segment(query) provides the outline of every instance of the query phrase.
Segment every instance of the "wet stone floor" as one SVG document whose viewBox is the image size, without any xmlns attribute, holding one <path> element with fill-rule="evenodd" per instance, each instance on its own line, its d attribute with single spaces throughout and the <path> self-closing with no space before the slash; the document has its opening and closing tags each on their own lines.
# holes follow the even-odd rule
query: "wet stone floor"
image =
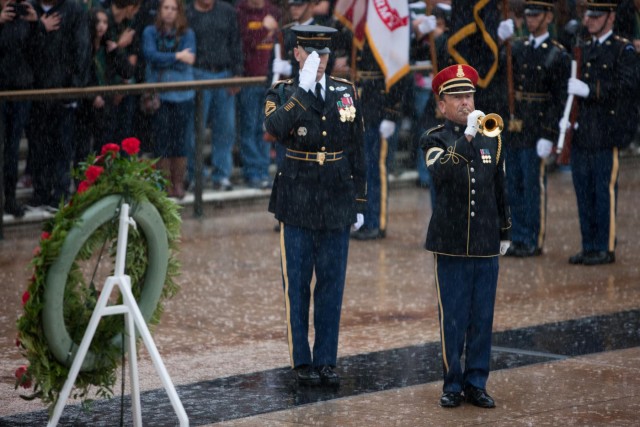
<svg viewBox="0 0 640 427">
<path fill-rule="evenodd" d="M 341 325 L 338 368 L 343 380 L 339 388 L 297 388 L 289 368 L 279 257 L 278 234 L 273 232 L 274 220 L 266 211 L 266 198 L 206 207 L 204 219 L 194 219 L 186 206 L 179 258 L 182 264 L 179 294 L 166 304 L 161 323 L 154 329 L 154 339 L 192 425 L 255 426 L 287 426 L 316 425 L 339 426 L 524 425 L 635 426 L 640 408 L 640 215 L 640 158 L 624 158 L 620 165 L 616 264 L 592 267 L 568 265 L 567 258 L 580 249 L 579 227 L 570 172 L 555 172 L 549 176 L 547 233 L 544 255 L 530 259 L 502 258 L 494 324 L 492 371 L 487 388 L 498 404 L 494 410 L 482 410 L 466 404 L 451 411 L 437 405 L 442 384 L 438 324 L 432 255 L 422 249 L 430 212 L 428 191 L 405 185 L 391 188 L 387 239 L 351 243 Z M 23 401 L 14 387 L 13 371 L 25 362 L 15 346 L 15 322 L 21 310 L 20 300 L 30 274 L 28 264 L 40 233 L 37 225 L 5 228 L 5 239 L 0 242 L 0 307 L 0 426 L 46 426 L 47 410 L 39 401 Z M 112 426 L 132 424 L 127 376 L 123 400 L 117 382 L 115 399 L 95 401 L 91 412 L 82 411 L 77 401 L 68 401 L 59 426 Z M 178 420 L 142 343 L 139 352 L 144 426 L 178 426 Z"/>
</svg>

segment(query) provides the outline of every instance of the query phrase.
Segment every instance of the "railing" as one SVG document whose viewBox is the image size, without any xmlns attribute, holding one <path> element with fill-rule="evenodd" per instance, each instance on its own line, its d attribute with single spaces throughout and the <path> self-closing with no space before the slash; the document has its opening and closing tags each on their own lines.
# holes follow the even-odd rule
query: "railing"
<svg viewBox="0 0 640 427">
<path fill-rule="evenodd" d="M 180 90 L 196 90 L 195 128 L 196 132 L 194 155 L 194 196 L 193 213 L 195 217 L 201 217 L 203 213 L 203 181 L 202 174 L 204 166 L 203 150 L 204 144 L 205 129 L 203 117 L 203 101 L 202 90 L 229 87 L 238 87 L 266 85 L 266 77 L 239 77 L 235 78 L 168 83 L 148 83 L 100 86 L 77 88 L 65 88 L 11 91 L 0 91 L 0 104 L 5 101 L 18 101 L 48 99 L 70 99 L 87 98 L 97 95 L 132 95 L 153 92 L 162 92 Z M 5 136 L 3 116 L 0 115 L 0 195 L 4 195 L 4 152 Z M 412 66 L 410 71 L 431 71 L 431 65 Z M 3 221 L 0 215 L 0 239 L 3 239 Z M 0 212 L 4 213 L 4 198 L 0 196 Z"/>
</svg>

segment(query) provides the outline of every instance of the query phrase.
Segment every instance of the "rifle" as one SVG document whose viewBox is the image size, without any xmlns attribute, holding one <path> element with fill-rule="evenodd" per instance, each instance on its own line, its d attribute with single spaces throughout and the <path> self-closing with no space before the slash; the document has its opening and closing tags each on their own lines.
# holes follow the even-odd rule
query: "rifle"
<svg viewBox="0 0 640 427">
<path fill-rule="evenodd" d="M 570 125 L 568 129 L 563 125 L 560 131 L 556 152 L 558 156 L 556 161 L 560 165 L 568 165 L 570 161 L 570 155 L 571 145 L 574 129 L 578 116 L 578 103 L 573 94 L 567 96 L 568 98 L 565 106 L 562 123 L 569 121 Z M 582 59 L 582 49 L 580 45 L 579 31 L 576 34 L 576 42 L 573 49 L 573 59 L 571 63 L 571 77 L 575 78 L 579 78 L 580 74 L 580 66 Z"/>
</svg>

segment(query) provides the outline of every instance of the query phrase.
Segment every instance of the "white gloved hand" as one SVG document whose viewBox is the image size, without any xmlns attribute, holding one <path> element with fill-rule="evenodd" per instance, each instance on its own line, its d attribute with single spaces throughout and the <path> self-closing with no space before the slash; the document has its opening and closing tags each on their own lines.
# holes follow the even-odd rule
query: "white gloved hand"
<svg viewBox="0 0 640 427">
<path fill-rule="evenodd" d="M 421 14 L 416 16 L 416 22 L 418 22 L 418 30 L 423 34 L 428 34 L 432 32 L 436 28 L 437 24 L 436 17 L 433 15 L 423 15 Z"/>
<path fill-rule="evenodd" d="M 320 63 L 320 59 L 317 51 L 313 51 L 312 53 L 308 55 L 306 59 L 303 67 L 300 72 L 299 79 L 299 87 L 307 91 L 313 90 L 316 82 L 317 73 Z"/>
<path fill-rule="evenodd" d="M 569 120 L 564 120 L 566 119 L 562 118 L 559 123 L 559 128 L 562 133 L 563 128 L 565 132 L 571 128 L 572 126 Z M 574 122 L 573 125 L 573 129 L 576 130 L 579 128 L 578 122 Z"/>
<path fill-rule="evenodd" d="M 553 147 L 553 143 L 549 140 L 544 138 L 540 138 L 537 142 L 536 147 L 537 154 L 540 158 L 545 159 L 550 155 Z"/>
<path fill-rule="evenodd" d="M 384 139 L 387 139 L 393 135 L 395 131 L 396 125 L 396 123 L 392 121 L 385 119 L 383 119 L 379 127 L 379 131 L 381 135 Z"/>
<path fill-rule="evenodd" d="M 508 20 L 501 21 L 498 27 L 497 32 L 498 36 L 501 41 L 504 41 L 510 38 L 514 33 L 514 23 L 512 19 L 506 19 Z"/>
<path fill-rule="evenodd" d="M 288 76 L 291 75 L 292 71 L 292 65 L 286 60 L 275 58 L 272 65 L 272 70 L 273 74 L 280 74 Z"/>
<path fill-rule="evenodd" d="M 478 119 L 486 114 L 479 110 L 475 110 L 469 114 L 467 118 L 467 126 L 464 132 L 464 134 L 469 136 L 474 137 L 478 131 Z"/>
<path fill-rule="evenodd" d="M 357 213 L 356 220 L 356 221 L 352 226 L 352 227 L 354 231 L 358 231 L 362 226 L 364 223 L 364 215 L 361 213 Z"/>
<path fill-rule="evenodd" d="M 568 88 L 567 90 L 568 94 L 572 94 L 584 98 L 588 97 L 590 92 L 589 86 L 581 80 L 574 78 L 570 78 L 568 82 Z"/>
<path fill-rule="evenodd" d="M 511 241 L 506 241 L 506 240 L 504 241 L 500 241 L 500 255 L 505 255 L 511 244 Z"/>
</svg>

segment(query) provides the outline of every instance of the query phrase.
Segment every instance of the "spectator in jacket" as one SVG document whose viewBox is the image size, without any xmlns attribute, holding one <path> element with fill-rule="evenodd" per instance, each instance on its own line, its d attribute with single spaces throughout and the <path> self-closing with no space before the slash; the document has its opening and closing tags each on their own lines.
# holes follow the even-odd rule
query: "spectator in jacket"
<svg viewBox="0 0 640 427">
<path fill-rule="evenodd" d="M 143 34 L 143 52 L 147 65 L 147 82 L 193 81 L 193 71 L 192 67 L 196 57 L 196 44 L 194 32 L 188 27 L 183 4 L 180 0 L 161 0 L 155 25 L 146 27 Z M 194 90 L 164 92 L 160 94 L 161 103 L 153 121 L 155 139 L 154 155 L 160 158 L 158 165 L 169 176 L 170 184 L 168 191 L 169 196 L 181 199 L 185 194 L 183 183 L 187 164 L 186 143 L 188 124 L 194 122 Z"/>
<path fill-rule="evenodd" d="M 39 21 L 36 31 L 36 38 L 33 53 L 39 64 L 34 69 L 34 88 L 39 89 L 84 87 L 87 82 L 91 51 L 88 21 L 86 12 L 81 4 L 72 0 L 40 0 L 34 5 Z M 69 196 L 71 177 L 71 163 L 74 151 L 74 137 L 73 132 L 77 102 L 69 99 L 60 100 L 39 100 L 33 102 L 28 130 L 29 143 L 32 154 L 33 196 L 27 206 L 54 209 Z"/>
<path fill-rule="evenodd" d="M 31 4 L 27 2 L 17 3 L 12 0 L 0 0 L 0 90 L 18 90 L 31 88 L 33 84 L 32 59 L 30 55 L 33 48 L 34 35 L 37 28 L 38 19 L 35 10 Z M 31 101 L 8 101 L 2 104 L 0 111 L 2 115 L 0 121 L 4 122 L 5 139 L 4 152 L 4 211 L 16 217 L 23 217 L 24 209 L 16 200 L 16 188 L 18 177 L 19 143 L 29 116 Z"/>
</svg>

